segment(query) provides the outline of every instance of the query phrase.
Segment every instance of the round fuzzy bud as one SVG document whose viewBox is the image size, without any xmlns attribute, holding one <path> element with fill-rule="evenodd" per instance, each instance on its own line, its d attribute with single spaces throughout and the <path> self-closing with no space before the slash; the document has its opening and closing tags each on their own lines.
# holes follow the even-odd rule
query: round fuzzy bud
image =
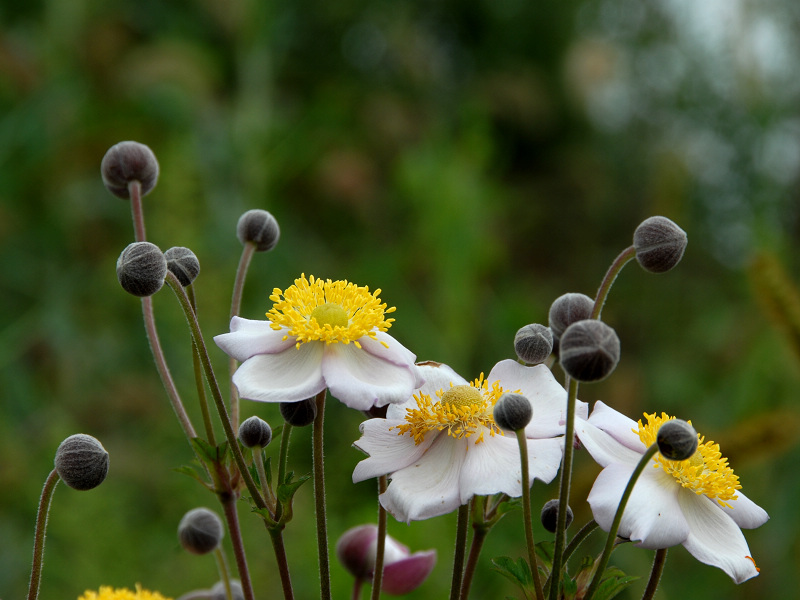
<svg viewBox="0 0 800 600">
<path fill-rule="evenodd" d="M 498 400 L 494 407 L 493 412 L 494 421 L 501 429 L 509 431 L 517 431 L 525 428 L 531 420 L 533 413 L 532 407 L 530 401 L 523 395 L 509 392 L 502 395 Z"/>
<path fill-rule="evenodd" d="M 124 290 L 133 295 L 141 297 L 150 296 L 159 291 L 163 285 L 167 270 L 167 261 L 160 249 L 152 243 L 146 242 L 136 242 L 127 246 L 119 256 L 116 267 L 118 279 Z"/>
<path fill-rule="evenodd" d="M 141 185 L 141 195 L 145 196 L 155 187 L 159 173 L 159 167 L 156 157 L 149 147 L 140 143 L 132 141 L 125 141 L 112 146 L 103 157 L 101 164 L 101 172 L 103 183 L 110 192 L 119 198 L 130 199 L 129 184 L 134 181 L 138 181 Z"/>
<path fill-rule="evenodd" d="M 567 327 L 573 323 L 590 318 L 594 305 L 594 300 L 583 294 L 579 293 L 567 293 L 556 299 L 552 304 L 549 311 L 549 324 L 553 337 L 559 339 Z"/>
<path fill-rule="evenodd" d="M 645 220 L 636 228 L 633 238 L 633 244 L 636 251 L 636 258 L 640 265 L 646 270 L 653 273 L 662 273 L 670 270 L 680 262 L 688 242 L 687 235 L 679 226 L 669 219 L 662 216 L 654 216 Z"/>
<path fill-rule="evenodd" d="M 553 351 L 553 335 L 550 329 L 540 324 L 529 324 L 519 329 L 515 335 L 514 344 L 515 351 L 519 359 L 525 363 L 533 365 L 543 363 Z"/>
<path fill-rule="evenodd" d="M 237 224 L 237 236 L 239 240 L 243 245 L 249 242 L 254 243 L 258 252 L 263 252 L 268 251 L 274 248 L 278 241 L 280 236 L 280 228 L 275 218 L 267 211 L 259 209 L 254 209 L 246 212 L 241 216 Z"/>
<path fill-rule="evenodd" d="M 564 332 L 560 341 L 560 363 L 565 372 L 571 377 L 580 382 L 593 382 L 602 380 L 612 372 L 618 363 L 620 355 L 620 343 L 616 333 L 611 327 L 601 321 L 593 319 L 586 319 L 572 324 Z"/>
<path fill-rule="evenodd" d="M 292 426 L 303 427 L 313 423 L 317 415 L 317 410 L 315 398 L 311 398 L 302 401 L 294 402 L 280 403 L 280 412 L 285 421 Z"/>
<path fill-rule="evenodd" d="M 59 445 L 55 457 L 55 468 L 61 480 L 70 487 L 82 491 L 93 489 L 102 483 L 107 476 L 109 465 L 109 455 L 100 442 L 93 437 L 85 434 L 76 434 L 67 438 Z"/>
<path fill-rule="evenodd" d="M 559 499 L 552 499 L 544 504 L 540 516 L 542 524 L 547 531 L 551 533 L 555 533 L 557 526 L 557 522 L 558 512 L 560 504 Z M 572 522 L 574 517 L 571 507 L 567 506 L 566 517 L 566 528 L 568 528 Z"/>
<path fill-rule="evenodd" d="M 208 595 L 209 600 L 227 600 L 226 589 L 223 581 L 218 582 L 211 588 L 209 596 Z M 241 583 L 237 580 L 230 580 L 230 584 L 233 600 L 245 600 L 243 589 Z"/>
<path fill-rule="evenodd" d="M 238 436 L 243 445 L 248 448 L 258 447 L 259 448 L 264 448 L 271 442 L 272 436 L 272 429 L 266 421 L 257 416 L 252 416 L 241 423 L 238 432 Z"/>
<path fill-rule="evenodd" d="M 196 256 L 189 248 L 181 247 L 173 247 L 164 252 L 164 256 L 167 262 L 167 269 L 175 275 L 183 287 L 191 285 L 198 275 L 200 271 L 200 265 Z"/>
<path fill-rule="evenodd" d="M 691 424 L 685 421 L 678 419 L 672 419 L 662 424 L 657 433 L 656 443 L 660 452 L 666 459 L 679 461 L 685 460 L 693 456 L 697 449 L 698 445 L 698 434 Z"/>
<path fill-rule="evenodd" d="M 178 527 L 178 538 L 184 549 L 193 554 L 205 554 L 214 550 L 219 546 L 224 534 L 223 524 L 219 516 L 214 512 L 206 508 L 200 507 L 188 511 L 181 520 Z"/>
</svg>

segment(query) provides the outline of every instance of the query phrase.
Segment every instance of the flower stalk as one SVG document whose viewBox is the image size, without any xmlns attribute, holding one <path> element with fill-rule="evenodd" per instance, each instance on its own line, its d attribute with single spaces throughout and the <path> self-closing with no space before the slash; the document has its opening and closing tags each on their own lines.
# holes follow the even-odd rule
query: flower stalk
<svg viewBox="0 0 800 600">
<path fill-rule="evenodd" d="M 387 531 L 387 513 L 385 508 L 378 502 L 378 531 L 375 566 L 372 584 L 371 600 L 379 600 L 381 593 L 384 565 L 386 535 Z M 386 490 L 388 486 L 388 477 L 384 475 L 378 478 L 378 495 L 383 494 Z"/>
<path fill-rule="evenodd" d="M 528 484 L 529 462 L 528 456 L 527 441 L 524 429 L 519 429 L 515 431 L 520 450 L 523 511 L 524 526 L 528 553 L 528 557 L 534 585 L 537 600 L 544 600 L 544 596 L 536 557 L 531 510 L 530 488 Z M 566 501 L 562 504 L 566 505 Z M 559 507 L 559 515 L 561 511 Z"/>
<path fill-rule="evenodd" d="M 230 317 L 238 316 L 241 311 L 241 301 L 246 278 L 252 258 L 256 250 L 256 245 L 253 243 L 244 243 L 237 270 L 233 288 Z M 233 383 L 233 376 L 238 364 L 235 358 L 229 357 L 228 363 L 229 367 L 230 383 L 230 404 L 231 420 L 234 428 L 237 427 L 239 420 L 239 396 L 237 388 Z"/>
<path fill-rule="evenodd" d="M 645 592 L 643 593 L 642 600 L 652 600 L 658 587 L 666 561 L 668 549 L 663 548 L 656 551 L 653 564 L 651 569 L 651 573 Z"/>
<path fill-rule="evenodd" d="M 45 540 L 48 517 L 53 493 L 56 486 L 60 479 L 57 472 L 54 468 L 47 478 L 41 494 L 37 516 L 34 541 L 32 568 L 27 600 L 36 600 L 38 597 L 42 571 Z"/>
<path fill-rule="evenodd" d="M 470 504 L 464 504 L 459 507 L 458 512 L 457 527 L 452 577 L 450 600 L 458 600 L 460 597 L 463 578 L 467 536 L 469 524 Z"/>
<path fill-rule="evenodd" d="M 321 592 L 321 600 L 331 600 L 330 567 L 326 515 L 325 490 L 324 478 L 323 431 L 325 400 L 328 389 L 324 389 L 316 396 L 317 414 L 313 424 L 312 438 L 313 436 L 312 450 L 314 493 L 317 533 L 319 568 Z"/>
<path fill-rule="evenodd" d="M 602 281 L 595 298 L 595 302 L 590 319 L 599 319 L 608 294 L 611 287 L 624 266 L 636 256 L 636 248 L 632 245 L 618 255 L 609 268 Z"/>
</svg>

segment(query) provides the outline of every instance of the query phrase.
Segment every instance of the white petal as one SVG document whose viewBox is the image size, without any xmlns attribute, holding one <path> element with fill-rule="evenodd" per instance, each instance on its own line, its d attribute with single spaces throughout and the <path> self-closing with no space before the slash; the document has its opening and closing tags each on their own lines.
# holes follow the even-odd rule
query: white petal
<svg viewBox="0 0 800 600">
<path fill-rule="evenodd" d="M 751 557 L 750 551 L 743 534 L 732 518 L 713 501 L 706 497 L 683 489 L 679 500 L 690 528 L 690 534 L 684 545 L 693 556 L 703 563 L 718 567 L 724 571 L 737 583 L 741 583 L 759 574 Z"/>
<path fill-rule="evenodd" d="M 521 478 L 521 466 L 518 442 L 514 434 L 490 437 L 487 432 L 482 443 L 474 444 L 474 435 L 467 439 L 467 451 L 461 477 L 460 490 L 461 504 L 467 503 L 473 495 L 488 495 L 496 493 L 504 493 L 515 498 L 522 495 Z M 536 477 L 548 484 L 555 476 L 562 459 L 562 439 L 551 438 L 544 440 L 527 440 L 529 463 L 529 487 Z"/>
<path fill-rule="evenodd" d="M 417 375 L 412 366 L 399 366 L 379 358 L 352 344 L 333 343 L 326 344 L 322 361 L 322 375 L 332 395 L 350 407 L 359 410 L 368 410 L 374 406 L 382 406 L 389 403 L 397 403 L 406 401 L 416 388 Z"/>
<path fill-rule="evenodd" d="M 646 450 L 638 435 L 638 423 L 606 405 L 601 400 L 595 403 L 589 421 L 590 423 L 613 436 L 617 441 L 631 449 L 636 451 L 641 454 Z"/>
<path fill-rule="evenodd" d="M 368 336 L 362 336 L 358 341 L 364 349 L 374 355 L 399 365 L 413 365 L 417 357 L 411 351 L 406 348 L 390 335 L 384 332 L 377 331 L 375 340 Z M 388 348 L 382 344 L 386 343 Z"/>
<path fill-rule="evenodd" d="M 765 510 L 756 504 L 739 491 L 737 491 L 737 500 L 727 501 L 733 508 L 721 507 L 734 521 L 740 528 L 752 529 L 762 525 L 770 518 Z"/>
<path fill-rule="evenodd" d="M 594 426 L 591 422 L 576 418 L 575 433 L 583 446 L 600 466 L 606 467 L 613 463 L 620 463 L 632 468 L 641 460 L 642 453 L 634 451 L 622 444 L 610 434 Z"/>
<path fill-rule="evenodd" d="M 682 489 L 671 476 L 648 465 L 637 481 L 625 508 L 618 532 L 619 536 L 640 542 L 638 546 L 651 549 L 666 548 L 684 542 L 689 534 L 689 527 L 684 517 L 678 502 L 678 494 Z M 610 529 L 620 500 L 633 470 L 629 465 L 612 464 L 600 473 L 587 499 L 597 522 L 606 532 Z"/>
<path fill-rule="evenodd" d="M 456 509 L 461 503 L 458 491 L 460 475 L 466 452 L 465 440 L 457 440 L 449 436 L 439 434 L 426 453 L 411 465 L 394 473 L 386 492 L 380 496 L 381 503 L 387 511 L 400 521 L 422 520 L 449 513 Z"/>
<path fill-rule="evenodd" d="M 321 364 L 323 349 L 322 343 L 311 342 L 303 344 L 298 348 L 292 347 L 278 354 L 260 354 L 246 360 L 234 373 L 233 380 L 242 398 L 267 402 L 293 402 L 311 398 L 325 388 L 325 383 L 322 377 Z"/>
<path fill-rule="evenodd" d="M 416 367 L 424 380 L 424 385 L 417 392 L 426 394 L 430 396 L 434 402 L 438 401 L 436 392 L 443 389 L 449 389 L 451 383 L 454 385 L 468 385 L 468 382 L 459 375 L 451 368 L 445 364 L 441 364 L 437 366 L 427 364 Z M 417 389 L 408 396 L 405 402 L 391 405 L 387 408 L 387 418 L 404 420 L 407 408 L 417 409 L 416 399 L 413 396 Z"/>
<path fill-rule="evenodd" d="M 277 331 L 271 328 L 271 322 L 264 320 L 251 320 L 238 317 L 233 317 L 230 324 L 230 333 L 221 334 L 214 337 L 214 341 L 224 352 L 238 361 L 242 362 L 258 354 L 273 354 L 282 352 L 296 344 L 296 338 L 290 337 L 283 341 L 283 337 L 288 335 L 288 331 L 285 327 Z"/>
<path fill-rule="evenodd" d="M 374 477 L 389 474 L 406 467 L 419 459 L 436 437 L 435 432 L 429 433 L 421 444 L 415 445 L 413 438 L 409 435 L 398 435 L 398 431 L 392 427 L 400 425 L 402 421 L 383 419 L 371 419 L 360 424 L 362 437 L 353 444 L 370 456 L 356 465 L 353 475 L 353 481 L 358 482 Z"/>
</svg>

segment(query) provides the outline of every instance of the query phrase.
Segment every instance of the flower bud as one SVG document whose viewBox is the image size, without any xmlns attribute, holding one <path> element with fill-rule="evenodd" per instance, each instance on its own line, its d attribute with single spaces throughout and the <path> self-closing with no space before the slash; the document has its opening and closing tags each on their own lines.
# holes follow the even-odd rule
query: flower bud
<svg viewBox="0 0 800 600">
<path fill-rule="evenodd" d="M 109 465 L 109 455 L 100 442 L 93 437 L 85 434 L 75 434 L 67 438 L 59 445 L 55 457 L 55 468 L 61 480 L 70 487 L 82 491 L 93 489 L 102 483 L 107 476 Z"/>
<path fill-rule="evenodd" d="M 686 233 L 679 226 L 669 219 L 662 216 L 654 216 L 645 220 L 636 228 L 633 238 L 633 244 L 636 251 L 636 258 L 640 265 L 646 270 L 653 273 L 662 273 L 670 270 L 680 262 L 688 242 Z"/>
<path fill-rule="evenodd" d="M 112 146 L 106 153 L 101 162 L 101 172 L 103 183 L 110 192 L 119 198 L 130 199 L 129 184 L 134 181 L 138 181 L 141 185 L 141 195 L 145 196 L 155 187 L 159 173 L 159 166 L 155 156 L 151 149 L 145 145 L 132 141 L 125 141 Z"/>
<path fill-rule="evenodd" d="M 255 244 L 257 252 L 264 252 L 273 249 L 279 240 L 280 234 L 279 226 L 275 218 L 267 211 L 259 209 L 254 209 L 246 212 L 241 216 L 237 224 L 237 236 L 239 240 L 243 245 L 249 242 Z"/>
<path fill-rule="evenodd" d="M 160 249 L 152 243 L 146 242 L 136 242 L 127 246 L 119 256 L 116 267 L 118 279 L 124 290 L 133 295 L 141 297 L 150 296 L 159 291 L 163 285 L 167 270 L 167 261 Z"/>
<path fill-rule="evenodd" d="M 553 335 L 550 329 L 540 324 L 529 324 L 519 329 L 515 335 L 514 344 L 515 351 L 519 359 L 525 363 L 532 365 L 539 364 L 545 361 L 553 351 Z"/>
<path fill-rule="evenodd" d="M 520 394 L 508 392 L 503 394 L 498 400 L 494 407 L 493 412 L 494 421 L 501 429 L 509 431 L 517 431 L 525 428 L 531 420 L 533 413 L 532 407 L 530 401 L 524 396 Z"/>
<path fill-rule="evenodd" d="M 222 521 L 216 513 L 204 507 L 200 507 L 188 511 L 181 520 L 178 527 L 178 538 L 184 549 L 193 554 L 205 554 L 214 550 L 219 546 L 224 534 Z"/>
<path fill-rule="evenodd" d="M 310 398 L 302 401 L 294 402 L 280 403 L 280 412 L 285 421 L 292 426 L 303 427 L 313 423 L 317 415 L 317 408 L 315 398 Z"/>
<path fill-rule="evenodd" d="M 171 247 L 164 254 L 167 264 L 168 270 L 175 275 L 183 287 L 191 285 L 198 275 L 200 271 L 200 265 L 196 256 L 189 248 L 181 247 Z"/>
<path fill-rule="evenodd" d="M 611 327 L 601 321 L 593 319 L 586 319 L 572 324 L 564 332 L 560 341 L 560 363 L 565 372 L 574 379 L 581 382 L 593 382 L 602 380 L 612 372 L 618 363 L 620 355 L 620 343 L 616 333 Z"/>
<path fill-rule="evenodd" d="M 672 419 L 662 424 L 657 433 L 656 443 L 660 452 L 666 459 L 679 461 L 685 460 L 693 456 L 697 449 L 699 441 L 697 432 L 690 423 L 679 419 Z"/>
<path fill-rule="evenodd" d="M 541 520 L 542 524 L 547 531 L 551 533 L 555 533 L 557 526 L 557 520 L 560 503 L 559 499 L 552 499 L 545 503 L 541 512 Z M 566 528 L 568 528 L 573 521 L 574 517 L 571 507 L 567 506 L 566 517 Z"/>
<path fill-rule="evenodd" d="M 575 322 L 590 318 L 594 305 L 594 300 L 583 294 L 577 293 L 567 293 L 556 299 L 552 304 L 549 311 L 549 325 L 554 338 L 560 338 L 568 326 Z"/>
<path fill-rule="evenodd" d="M 238 432 L 238 436 L 243 445 L 248 448 L 258 447 L 259 448 L 264 448 L 271 442 L 272 436 L 272 429 L 266 421 L 257 416 L 252 416 L 241 423 Z"/>
<path fill-rule="evenodd" d="M 210 589 L 209 600 L 227 600 L 226 589 L 223 581 L 218 582 Z M 243 589 L 241 583 L 237 580 L 230 580 L 230 584 L 233 600 L 245 600 Z"/>
</svg>

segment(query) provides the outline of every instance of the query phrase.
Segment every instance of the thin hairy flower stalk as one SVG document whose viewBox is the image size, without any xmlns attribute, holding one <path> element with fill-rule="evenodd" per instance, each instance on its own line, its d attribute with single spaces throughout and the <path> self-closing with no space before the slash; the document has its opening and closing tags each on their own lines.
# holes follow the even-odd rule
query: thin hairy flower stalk
<svg viewBox="0 0 800 600">
<path fill-rule="evenodd" d="M 376 552 L 376 560 L 372 583 L 371 600 L 379 600 L 381 593 L 384 564 L 385 544 L 387 521 L 387 513 L 383 506 L 378 501 L 378 532 Z M 379 496 L 385 492 L 388 486 L 388 478 L 385 474 L 378 478 L 378 494 Z"/>
<path fill-rule="evenodd" d="M 283 530 L 284 526 L 281 524 L 274 527 L 267 527 L 270 537 L 276 559 L 285 600 L 294 600 L 293 590 L 286 552 L 283 537 Z"/>
<path fill-rule="evenodd" d="M 32 569 L 27 599 L 30 600 L 35 600 L 38 596 L 43 564 L 43 559 L 47 522 L 53 492 L 60 478 L 55 468 L 48 476 L 44 485 L 40 499 L 36 523 L 33 553 Z"/>
<path fill-rule="evenodd" d="M 245 600 L 254 600 L 254 596 L 243 542 L 240 529 L 235 497 L 231 494 L 219 495 L 228 527 L 234 554 Z"/>
<path fill-rule="evenodd" d="M 174 274 L 168 272 L 165 280 L 177 297 L 189 324 L 195 344 L 198 348 L 206 379 L 217 409 L 229 447 L 241 476 L 254 502 L 258 508 L 267 508 L 266 502 L 250 474 L 243 456 L 236 436 L 232 428 L 227 412 L 200 329 L 199 324 L 183 287 Z"/>
<path fill-rule="evenodd" d="M 317 414 L 313 423 L 312 444 L 313 475 L 318 549 L 321 596 L 321 600 L 331 600 L 330 571 L 327 530 L 324 473 L 323 432 L 325 401 L 327 389 L 323 389 L 316 397 Z"/>
<path fill-rule="evenodd" d="M 521 466 L 521 474 L 524 523 L 529 562 L 531 571 L 537 600 L 544 600 L 541 581 L 536 557 L 534 540 L 533 535 L 533 523 L 531 513 L 530 488 L 528 484 L 529 462 L 527 448 L 527 439 L 523 428 L 515 431 L 520 450 Z"/>
<path fill-rule="evenodd" d="M 658 587 L 666 561 L 668 549 L 664 548 L 656 551 L 649 581 L 642 597 L 642 600 L 652 600 Z"/>
<path fill-rule="evenodd" d="M 643 470 L 650 462 L 653 456 L 658 450 L 658 446 L 654 442 L 645 452 L 633 472 L 630 478 L 621 498 L 613 521 L 609 530 L 607 540 L 602 554 L 599 560 L 590 586 L 583 600 L 591 600 L 599 585 L 611 555 L 625 507 L 631 495 L 635 484 Z"/>
<path fill-rule="evenodd" d="M 567 514 L 567 510 L 569 502 L 574 443 L 575 402 L 577 397 L 578 383 L 575 379 L 570 378 L 568 385 L 567 410 L 564 443 L 564 455 L 560 481 L 559 504 L 556 527 L 553 560 L 551 572 L 550 600 L 558 600 L 561 578 L 560 574 L 563 567 L 563 555 L 565 543 Z"/>
<path fill-rule="evenodd" d="M 254 447 L 252 450 L 253 457 L 261 485 L 262 492 L 270 507 L 270 512 L 274 517 L 275 511 L 273 507 L 277 505 L 276 499 L 268 483 L 263 457 L 262 449 L 259 447 Z"/>
<path fill-rule="evenodd" d="M 135 241 L 139 242 L 146 241 L 145 227 L 143 213 L 141 189 L 141 182 L 134 180 L 128 184 L 128 188 L 131 204 L 132 218 L 134 229 Z"/>
<path fill-rule="evenodd" d="M 218 546 L 214 551 L 215 557 L 220 574 L 220 578 L 224 585 L 226 596 L 226 600 L 233 600 L 233 594 L 230 582 L 230 575 L 226 560 L 221 548 Z"/>
<path fill-rule="evenodd" d="M 237 269 L 233 290 L 230 315 L 231 319 L 235 316 L 239 316 L 241 309 L 241 302 L 244 285 L 251 260 L 256 250 L 256 243 L 249 242 L 244 244 L 243 249 Z M 234 428 L 238 427 L 239 419 L 239 398 L 238 391 L 232 380 L 233 375 L 237 368 L 238 362 L 231 356 L 228 361 L 229 365 L 230 385 L 230 402 L 231 418 Z"/>
<path fill-rule="evenodd" d="M 478 559 L 487 535 L 493 524 L 489 522 L 488 516 L 485 514 L 486 508 L 486 496 L 473 497 L 472 503 L 473 525 L 473 535 L 461 584 L 460 599 L 465 600 L 468 598 L 471 586 L 472 579 L 477 566 Z M 481 521 L 476 521 L 478 514 L 481 514 Z"/>
<path fill-rule="evenodd" d="M 598 525 L 595 520 L 591 520 L 579 530 L 567 546 L 564 552 L 563 559 L 563 565 L 567 562 L 571 556 L 580 545 L 594 530 L 598 528 Z"/>
<path fill-rule="evenodd" d="M 361 592 L 362 586 L 363 588 L 364 579 L 360 577 L 355 577 L 354 582 L 351 598 L 353 600 L 360 600 Z"/>
<path fill-rule="evenodd" d="M 281 441 L 278 465 L 278 476 L 276 484 L 276 491 L 280 485 L 284 484 L 288 465 L 288 454 L 291 432 L 293 427 L 289 422 L 284 422 L 281 434 Z M 276 502 L 275 519 L 280 520 L 284 509 L 280 501 Z"/>
<path fill-rule="evenodd" d="M 618 255 L 609 268 L 599 288 L 595 299 L 595 303 L 590 318 L 593 319 L 599 319 L 603 307 L 610 289 L 619 273 L 628 262 L 636 256 L 635 246 L 631 245 Z"/>
<path fill-rule="evenodd" d="M 199 352 L 193 339 L 192 341 L 193 365 L 193 370 L 195 378 L 195 383 L 200 407 L 206 433 L 208 443 L 213 446 L 217 445 L 210 415 L 207 396 L 204 382 L 201 362 Z M 197 305 L 194 290 L 194 286 L 190 285 L 186 289 L 189 300 L 195 315 L 197 315 Z"/>
<path fill-rule="evenodd" d="M 452 579 L 450 595 L 450 600 L 458 600 L 460 596 L 464 569 L 464 560 L 466 551 L 467 531 L 469 526 L 470 504 L 465 504 L 460 506 L 458 512 L 457 527 L 455 547 Z"/>
</svg>

